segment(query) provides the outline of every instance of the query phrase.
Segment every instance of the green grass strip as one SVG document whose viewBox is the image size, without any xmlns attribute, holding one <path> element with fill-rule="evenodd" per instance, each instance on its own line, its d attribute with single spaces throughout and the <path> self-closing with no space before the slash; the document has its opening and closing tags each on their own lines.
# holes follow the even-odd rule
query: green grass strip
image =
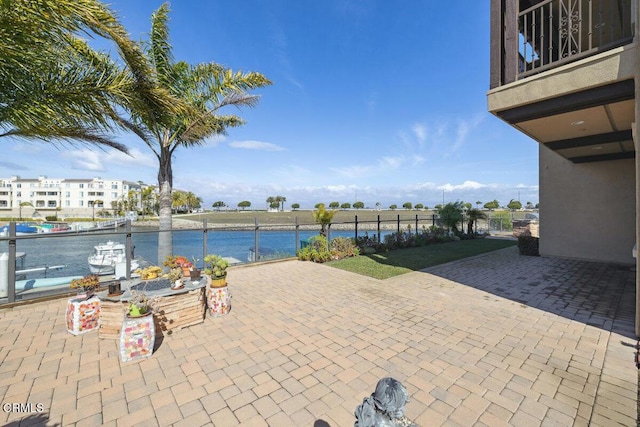
<svg viewBox="0 0 640 427">
<path fill-rule="evenodd" d="M 384 253 L 358 256 L 330 262 L 326 265 L 378 279 L 384 279 L 456 260 L 473 256 L 516 245 L 517 241 L 498 239 L 475 239 L 471 240 L 464 240 L 418 247 L 394 250 Z"/>
</svg>

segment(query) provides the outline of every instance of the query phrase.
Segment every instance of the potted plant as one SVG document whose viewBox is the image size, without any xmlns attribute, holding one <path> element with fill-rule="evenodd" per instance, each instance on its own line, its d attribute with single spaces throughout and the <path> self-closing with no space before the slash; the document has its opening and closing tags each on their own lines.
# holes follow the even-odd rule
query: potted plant
<svg viewBox="0 0 640 427">
<path fill-rule="evenodd" d="M 190 277 L 190 273 L 193 265 L 187 258 L 183 256 L 178 255 L 176 256 L 167 256 L 165 261 L 163 265 L 168 266 L 171 270 L 177 268 L 181 270 L 182 274 L 186 277 Z"/>
<path fill-rule="evenodd" d="M 130 317 L 140 317 L 145 316 L 151 313 L 156 309 L 158 305 L 158 301 L 157 297 L 149 298 L 145 293 L 135 290 L 131 291 L 132 296 L 129 302 L 128 311 L 127 315 Z"/>
<path fill-rule="evenodd" d="M 194 257 L 193 256 L 193 260 L 190 271 L 190 279 L 192 280 L 196 280 L 200 279 L 201 275 L 200 271 L 197 267 L 199 260 Z"/>
<path fill-rule="evenodd" d="M 211 287 L 222 287 L 226 286 L 226 281 L 227 269 L 229 265 L 228 261 L 223 258 L 219 255 L 213 254 L 209 254 L 204 258 L 205 268 L 203 271 L 203 273 L 211 278 Z"/>
<path fill-rule="evenodd" d="M 179 289 L 183 287 L 184 285 L 182 281 L 183 277 L 182 271 L 179 269 L 172 269 L 167 275 L 171 283 L 171 288 L 175 290 L 175 289 Z"/>
<path fill-rule="evenodd" d="M 158 278 L 158 277 L 162 272 L 162 268 L 157 266 L 151 266 L 140 269 L 135 270 L 135 273 L 139 274 L 142 280 L 150 280 Z"/>
<path fill-rule="evenodd" d="M 80 290 L 86 295 L 86 299 L 90 299 L 93 295 L 94 291 L 99 287 L 99 278 L 97 274 L 92 274 L 82 277 L 84 278 L 75 279 L 70 282 L 70 287 L 80 292 Z"/>
</svg>

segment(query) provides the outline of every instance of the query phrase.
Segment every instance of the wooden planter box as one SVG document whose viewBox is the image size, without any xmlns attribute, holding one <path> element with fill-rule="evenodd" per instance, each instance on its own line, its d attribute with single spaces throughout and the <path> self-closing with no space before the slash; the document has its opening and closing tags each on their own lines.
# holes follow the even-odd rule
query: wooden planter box
<svg viewBox="0 0 640 427">
<path fill-rule="evenodd" d="M 165 296 L 161 296 L 158 311 L 149 317 L 154 320 L 155 334 L 159 337 L 166 334 L 170 334 L 175 330 L 204 322 L 206 303 L 204 286 L 199 288 L 178 292 L 173 292 Z M 125 313 L 128 309 L 128 302 L 115 299 L 102 299 L 102 305 L 99 338 L 116 339 L 120 338 Z"/>
</svg>

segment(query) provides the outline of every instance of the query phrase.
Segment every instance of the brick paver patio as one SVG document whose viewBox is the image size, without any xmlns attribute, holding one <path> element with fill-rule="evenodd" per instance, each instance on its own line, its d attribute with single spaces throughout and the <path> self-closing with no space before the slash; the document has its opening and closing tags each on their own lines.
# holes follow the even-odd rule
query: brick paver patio
<svg viewBox="0 0 640 427">
<path fill-rule="evenodd" d="M 547 258 L 517 256 L 517 248 L 507 249 L 382 281 L 307 262 L 289 261 L 231 269 L 229 281 L 233 296 L 231 313 L 224 318 L 207 318 L 205 322 L 165 337 L 151 358 L 141 362 L 121 363 L 117 341 L 99 339 L 97 332 L 74 337 L 66 332 L 64 320 L 66 301 L 60 300 L 0 310 L 0 423 L 11 425 L 44 425 L 307 426 L 353 426 L 355 409 L 385 375 L 403 381 L 411 396 L 406 415 L 421 426 L 586 426 L 637 425 L 637 372 L 634 362 L 636 340 L 633 331 L 635 272 L 614 265 Z M 11 405 L 30 403 L 34 412 L 25 413 Z"/>
</svg>

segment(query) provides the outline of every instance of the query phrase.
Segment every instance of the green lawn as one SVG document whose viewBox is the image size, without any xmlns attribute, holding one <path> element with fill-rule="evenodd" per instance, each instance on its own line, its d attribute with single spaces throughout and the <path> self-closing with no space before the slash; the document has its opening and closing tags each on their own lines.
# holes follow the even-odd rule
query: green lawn
<svg viewBox="0 0 640 427">
<path fill-rule="evenodd" d="M 383 279 L 464 258 L 492 251 L 516 245 L 517 241 L 497 239 L 476 239 L 472 240 L 465 240 L 405 249 L 401 249 L 379 254 L 365 255 L 330 262 L 326 265 L 379 279 Z"/>
</svg>

